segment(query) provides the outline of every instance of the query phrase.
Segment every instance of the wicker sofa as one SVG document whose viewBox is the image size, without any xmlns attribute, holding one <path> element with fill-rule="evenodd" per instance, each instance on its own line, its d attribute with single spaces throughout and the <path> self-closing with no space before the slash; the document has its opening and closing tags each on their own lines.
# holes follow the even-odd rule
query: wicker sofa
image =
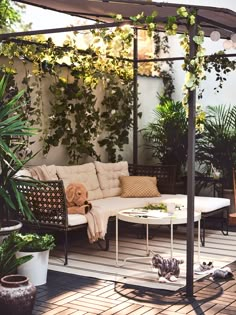
<svg viewBox="0 0 236 315">
<path fill-rule="evenodd" d="M 185 207 L 187 206 L 187 199 L 186 195 L 175 195 L 175 177 L 176 173 L 175 166 L 159 165 L 129 165 L 124 161 L 116 163 L 105 163 L 97 162 L 74 166 L 47 166 L 51 179 L 32 186 L 32 182 L 26 181 L 24 185 L 19 186 L 20 190 L 24 193 L 28 203 L 34 214 L 38 223 L 23 221 L 25 225 L 30 225 L 37 228 L 51 230 L 56 229 L 64 232 L 65 264 L 68 264 L 68 231 L 86 226 L 87 223 L 85 215 L 75 214 L 68 214 L 65 195 L 65 188 L 69 183 L 77 181 L 82 182 L 86 187 L 88 191 L 88 198 L 94 207 L 98 208 L 102 211 L 106 211 L 111 219 L 116 215 L 118 211 L 129 208 L 142 207 L 150 203 L 160 203 L 160 202 L 180 204 Z M 120 176 L 153 176 L 157 177 L 158 183 L 158 188 L 161 193 L 161 197 L 147 197 L 125 198 L 121 197 Z M 197 196 L 195 199 L 195 210 L 202 213 L 203 228 L 202 235 L 202 244 L 205 245 L 205 219 L 210 216 L 218 212 L 222 214 L 226 219 L 226 234 L 228 231 L 227 222 L 230 200 L 225 198 L 203 197 Z M 109 238 L 106 236 L 105 250 L 109 250 Z M 222 230 L 225 220 L 222 220 Z M 225 211 L 228 214 L 224 215 Z"/>
</svg>

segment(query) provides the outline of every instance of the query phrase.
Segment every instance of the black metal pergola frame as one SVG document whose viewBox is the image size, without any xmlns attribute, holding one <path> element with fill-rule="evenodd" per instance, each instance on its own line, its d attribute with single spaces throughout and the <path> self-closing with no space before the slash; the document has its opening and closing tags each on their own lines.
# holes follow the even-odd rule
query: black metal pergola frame
<svg viewBox="0 0 236 315">
<path fill-rule="evenodd" d="M 188 136 L 188 159 L 187 163 L 188 167 L 187 174 L 187 251 L 186 255 L 187 261 L 186 293 L 188 297 L 193 297 L 193 281 L 194 243 L 194 207 L 195 185 L 195 125 L 196 103 L 196 90 L 194 90 L 189 92 L 189 113 Z M 145 59 L 138 59 L 138 28 L 134 26 L 133 59 L 133 71 L 134 75 L 133 82 L 134 85 L 133 90 L 133 163 L 138 165 L 138 66 L 139 62 L 164 61 L 168 61 L 183 60 L 183 57 Z M 107 28 L 119 26 L 126 24 L 134 24 L 128 19 L 121 22 L 106 22 L 107 17 L 111 20 L 111 16 L 103 14 L 99 16 L 90 12 L 90 19 L 100 18 L 104 23 L 95 24 L 71 27 L 48 29 L 32 31 L 0 34 L 0 41 L 21 36 L 43 34 L 56 33 L 86 30 L 90 29 Z M 198 23 L 203 23 L 206 27 L 209 35 L 209 30 L 214 30 L 214 26 L 218 29 L 222 30 L 224 38 L 228 37 L 231 32 L 236 32 L 236 27 L 228 26 L 221 23 L 216 20 L 214 22 L 206 17 L 199 18 L 196 14 L 196 23 L 188 28 L 182 20 L 181 26 L 186 30 L 186 26 L 189 35 L 190 45 L 190 58 L 194 57 L 196 53 L 196 45 L 193 39 L 197 32 Z M 56 10 L 55 8 L 41 4 L 37 1 L 16 1 L 19 2 L 39 6 L 43 8 L 47 8 L 77 16 L 88 18 L 87 14 L 79 12 L 77 14 L 73 14 L 73 12 L 65 12 L 61 10 Z M 104 4 L 105 3 L 112 3 L 123 4 L 127 6 L 131 3 L 127 0 L 105 0 L 97 2 Z M 181 4 L 157 4 L 157 8 L 167 6 L 177 8 L 185 5 Z M 141 1 L 133 1 L 132 4 L 143 4 L 142 6 L 154 4 L 153 2 Z M 205 7 L 186 5 L 189 8 L 196 9 L 196 11 Z M 167 19 L 157 17 L 157 22 L 165 23 Z M 236 13 L 234 12 L 233 18 L 235 18 L 235 26 L 236 24 Z M 236 54 L 230 54 L 229 57 L 234 57 Z M 183 28 L 181 28 L 180 33 L 184 32 Z M 220 14 L 220 9 L 215 10 Z M 159 30 L 163 32 L 163 27 Z M 53 1 L 55 4 L 57 1 Z"/>
</svg>

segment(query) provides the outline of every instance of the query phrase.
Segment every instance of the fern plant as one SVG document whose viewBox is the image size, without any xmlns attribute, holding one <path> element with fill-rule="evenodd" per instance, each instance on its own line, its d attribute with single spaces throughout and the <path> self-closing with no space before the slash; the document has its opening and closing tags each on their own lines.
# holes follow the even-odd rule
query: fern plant
<svg viewBox="0 0 236 315">
<path fill-rule="evenodd" d="M 160 104 L 158 104 L 154 110 L 154 119 L 148 125 L 144 130 L 144 138 L 146 141 L 146 147 L 151 150 L 153 157 L 159 159 L 161 163 L 168 165 L 176 165 L 177 169 L 177 176 L 180 177 L 183 173 L 186 167 L 187 155 L 188 122 L 186 114 L 186 111 L 181 102 L 170 99 L 165 97 L 160 97 Z"/>
</svg>

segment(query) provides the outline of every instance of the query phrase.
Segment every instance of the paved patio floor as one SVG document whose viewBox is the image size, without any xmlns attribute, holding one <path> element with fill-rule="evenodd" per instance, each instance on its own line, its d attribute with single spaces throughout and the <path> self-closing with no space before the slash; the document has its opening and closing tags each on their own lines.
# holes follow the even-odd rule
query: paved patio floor
<svg viewBox="0 0 236 315">
<path fill-rule="evenodd" d="M 33 315 L 55 315 L 53 314 L 66 315 L 70 314 L 77 315 L 83 315 L 100 314 L 107 315 L 116 314 L 123 315 L 127 314 L 138 315 L 151 315 L 158 314 L 163 315 L 186 314 L 192 315 L 195 314 L 204 314 L 211 315 L 218 314 L 225 315 L 236 315 L 236 280 L 232 279 L 214 282 L 210 280 L 208 276 L 194 283 L 194 297 L 190 299 L 186 298 L 184 290 L 176 291 L 178 292 L 163 291 L 138 287 L 132 287 L 128 285 L 86 277 L 52 271 L 49 271 L 47 284 L 42 286 L 37 287 L 37 295 Z M 230 266 L 236 279 L 236 261 L 228 266 Z"/>
</svg>

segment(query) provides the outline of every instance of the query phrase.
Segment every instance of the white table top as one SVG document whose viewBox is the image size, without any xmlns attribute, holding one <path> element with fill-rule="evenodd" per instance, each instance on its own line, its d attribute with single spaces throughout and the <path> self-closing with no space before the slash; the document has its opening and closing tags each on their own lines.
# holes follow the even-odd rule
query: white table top
<svg viewBox="0 0 236 315">
<path fill-rule="evenodd" d="M 130 209 L 122 210 L 117 214 L 117 218 L 120 220 L 127 222 L 142 224 L 164 225 L 167 224 L 186 224 L 187 222 L 187 210 L 185 209 L 179 210 L 175 210 L 173 214 L 159 210 L 148 210 L 140 208 L 132 208 Z M 194 222 L 199 221 L 201 218 L 201 213 L 199 212 L 195 212 L 194 217 Z"/>
</svg>

